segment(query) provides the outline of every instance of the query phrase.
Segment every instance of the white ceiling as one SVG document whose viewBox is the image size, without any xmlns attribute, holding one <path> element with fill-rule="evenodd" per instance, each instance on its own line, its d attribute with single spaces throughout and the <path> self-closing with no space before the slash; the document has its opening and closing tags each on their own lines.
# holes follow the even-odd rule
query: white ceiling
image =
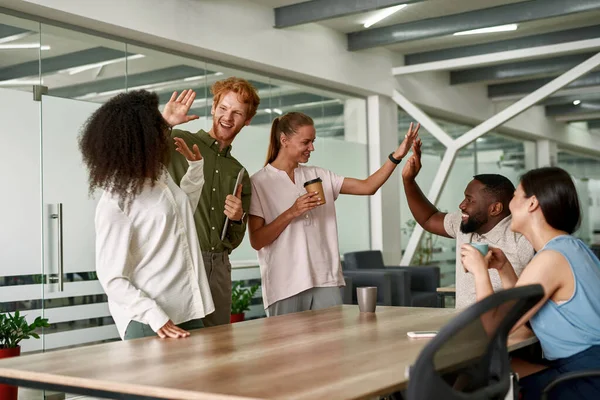
<svg viewBox="0 0 600 400">
<path fill-rule="evenodd" d="M 457 36 L 448 35 L 386 46 L 387 49 L 404 54 L 441 49 L 445 48 L 470 45 L 515 38 L 554 31 L 600 24 L 600 11 L 582 13 L 521 23 L 516 31 L 479 35 Z M 420 20 L 439 17 L 503 5 L 522 2 L 528 0 L 429 0 L 411 4 L 375 25 L 369 29 Z M 365 30 L 362 26 L 363 22 L 378 11 L 374 11 L 318 22 L 322 25 L 343 33 Z M 255 3 L 272 8 L 280 7 L 303 2 L 307 0 L 251 0 Z"/>
</svg>

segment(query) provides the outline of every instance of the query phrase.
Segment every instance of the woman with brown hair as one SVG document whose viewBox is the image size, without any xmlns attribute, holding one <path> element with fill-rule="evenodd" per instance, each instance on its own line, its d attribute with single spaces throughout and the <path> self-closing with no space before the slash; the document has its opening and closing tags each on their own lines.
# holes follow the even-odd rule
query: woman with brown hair
<svg viewBox="0 0 600 400">
<path fill-rule="evenodd" d="M 204 268 L 194 225 L 193 212 L 197 205 L 204 182 L 203 167 L 204 161 L 196 145 L 192 152 L 182 139 L 174 138 L 177 149 L 188 161 L 188 170 L 178 187 L 168 173 L 165 166 L 169 156 L 169 126 L 158 111 L 158 95 L 141 90 L 118 95 L 99 108 L 86 122 L 79 140 L 84 162 L 89 170 L 90 194 L 96 189 L 104 190 L 96 209 L 96 269 L 99 280 L 108 297 L 109 308 L 121 337 L 127 339 L 149 336 L 180 338 L 189 336 L 187 329 L 202 328 L 201 318 L 213 311 L 214 307 Z"/>
<path fill-rule="evenodd" d="M 600 262 L 587 245 L 573 236 L 580 223 L 581 216 L 579 198 L 571 176 L 564 170 L 554 167 L 546 167 L 529 171 L 523 175 L 510 204 L 512 216 L 511 229 L 524 235 L 533 246 L 537 253 L 518 278 L 512 265 L 500 250 L 494 249 L 485 257 L 475 248 L 467 244 L 463 245 L 461 251 L 463 266 L 475 276 L 477 300 L 483 299 L 493 293 L 487 268 L 497 268 L 505 288 L 539 283 L 544 289 L 545 297 L 525 315 L 513 329 L 517 328 L 529 321 L 542 347 L 544 358 L 534 363 L 513 359 L 513 370 L 520 375 L 521 394 L 523 399 L 539 399 L 542 391 L 547 385 L 562 374 L 600 369 L 600 297 L 597 292 L 600 285 Z M 600 377 L 570 380 L 558 386 L 551 393 L 550 399 L 600 399 Z"/>
<path fill-rule="evenodd" d="M 338 242 L 335 206 L 335 201 L 339 194 L 372 195 L 385 183 L 410 148 L 418 133 L 419 125 L 413 128 L 412 122 L 403 141 L 380 169 L 366 179 L 345 178 L 320 167 L 301 165 L 307 163 L 314 148 L 316 134 L 313 120 L 303 113 L 291 112 L 277 118 L 273 121 L 266 165 L 251 177 L 252 191 L 249 222 L 250 243 L 257 250 L 262 280 L 263 302 L 269 316 L 329 307 L 342 303 L 339 287 L 345 285 L 341 267 Z M 322 185 L 322 191 L 306 192 L 305 183 L 316 183 Z"/>
</svg>

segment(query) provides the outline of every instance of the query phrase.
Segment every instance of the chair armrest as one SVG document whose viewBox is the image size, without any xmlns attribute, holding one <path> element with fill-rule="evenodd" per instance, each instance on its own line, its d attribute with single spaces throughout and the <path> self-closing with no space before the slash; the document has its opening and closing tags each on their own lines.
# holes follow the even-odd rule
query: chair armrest
<svg viewBox="0 0 600 400">
<path fill-rule="evenodd" d="M 600 370 L 588 370 L 586 371 L 579 371 L 567 373 L 561 375 L 550 383 L 544 388 L 541 396 L 541 400 L 547 400 L 549 393 L 558 385 L 566 381 L 570 380 L 583 378 L 590 377 L 600 377 Z"/>
</svg>

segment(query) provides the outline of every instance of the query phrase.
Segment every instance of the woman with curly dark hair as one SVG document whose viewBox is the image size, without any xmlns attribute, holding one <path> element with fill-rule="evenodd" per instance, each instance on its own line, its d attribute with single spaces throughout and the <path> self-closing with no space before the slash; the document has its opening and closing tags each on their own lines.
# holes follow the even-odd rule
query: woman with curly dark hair
<svg viewBox="0 0 600 400">
<path fill-rule="evenodd" d="M 189 167 L 178 188 L 164 167 L 169 155 L 169 126 L 158 111 L 158 95 L 142 90 L 118 95 L 99 108 L 86 122 L 79 140 L 79 146 L 89 173 L 90 194 L 97 189 L 104 190 L 96 209 L 96 268 L 98 277 L 108 297 L 109 307 L 121 337 L 127 339 L 157 335 L 162 338 L 169 337 L 177 338 L 190 336 L 187 330 L 202 327 L 201 318 L 215 311 L 201 255 L 193 217 L 204 182 L 203 160 L 197 145 L 192 152 L 182 139 L 175 138 L 176 150 L 188 159 Z"/>
</svg>

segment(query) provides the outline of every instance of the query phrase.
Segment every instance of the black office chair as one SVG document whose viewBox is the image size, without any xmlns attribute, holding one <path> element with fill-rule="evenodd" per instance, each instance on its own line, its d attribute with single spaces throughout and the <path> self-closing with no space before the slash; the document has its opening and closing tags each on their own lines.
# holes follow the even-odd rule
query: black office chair
<svg viewBox="0 0 600 400">
<path fill-rule="evenodd" d="M 545 388 L 542 393 L 541 400 L 550 400 L 567 398 L 570 395 L 566 394 L 561 394 L 560 390 L 563 383 L 577 379 L 585 379 L 594 378 L 599 381 L 596 381 L 596 386 L 600 380 L 600 370 L 589 370 L 587 371 L 579 371 L 568 373 L 561 375 L 549 384 Z"/>
<path fill-rule="evenodd" d="M 510 387 L 510 364 L 507 343 L 508 334 L 517 321 L 529 310 L 543 298 L 544 292 L 541 285 L 530 285 L 502 291 L 494 294 L 472 305 L 443 327 L 422 351 L 414 366 L 410 369 L 408 389 L 405 395 L 407 400 L 442 399 L 446 400 L 459 399 L 463 400 L 504 399 Z M 457 359 L 465 360 L 457 364 Z"/>
</svg>

